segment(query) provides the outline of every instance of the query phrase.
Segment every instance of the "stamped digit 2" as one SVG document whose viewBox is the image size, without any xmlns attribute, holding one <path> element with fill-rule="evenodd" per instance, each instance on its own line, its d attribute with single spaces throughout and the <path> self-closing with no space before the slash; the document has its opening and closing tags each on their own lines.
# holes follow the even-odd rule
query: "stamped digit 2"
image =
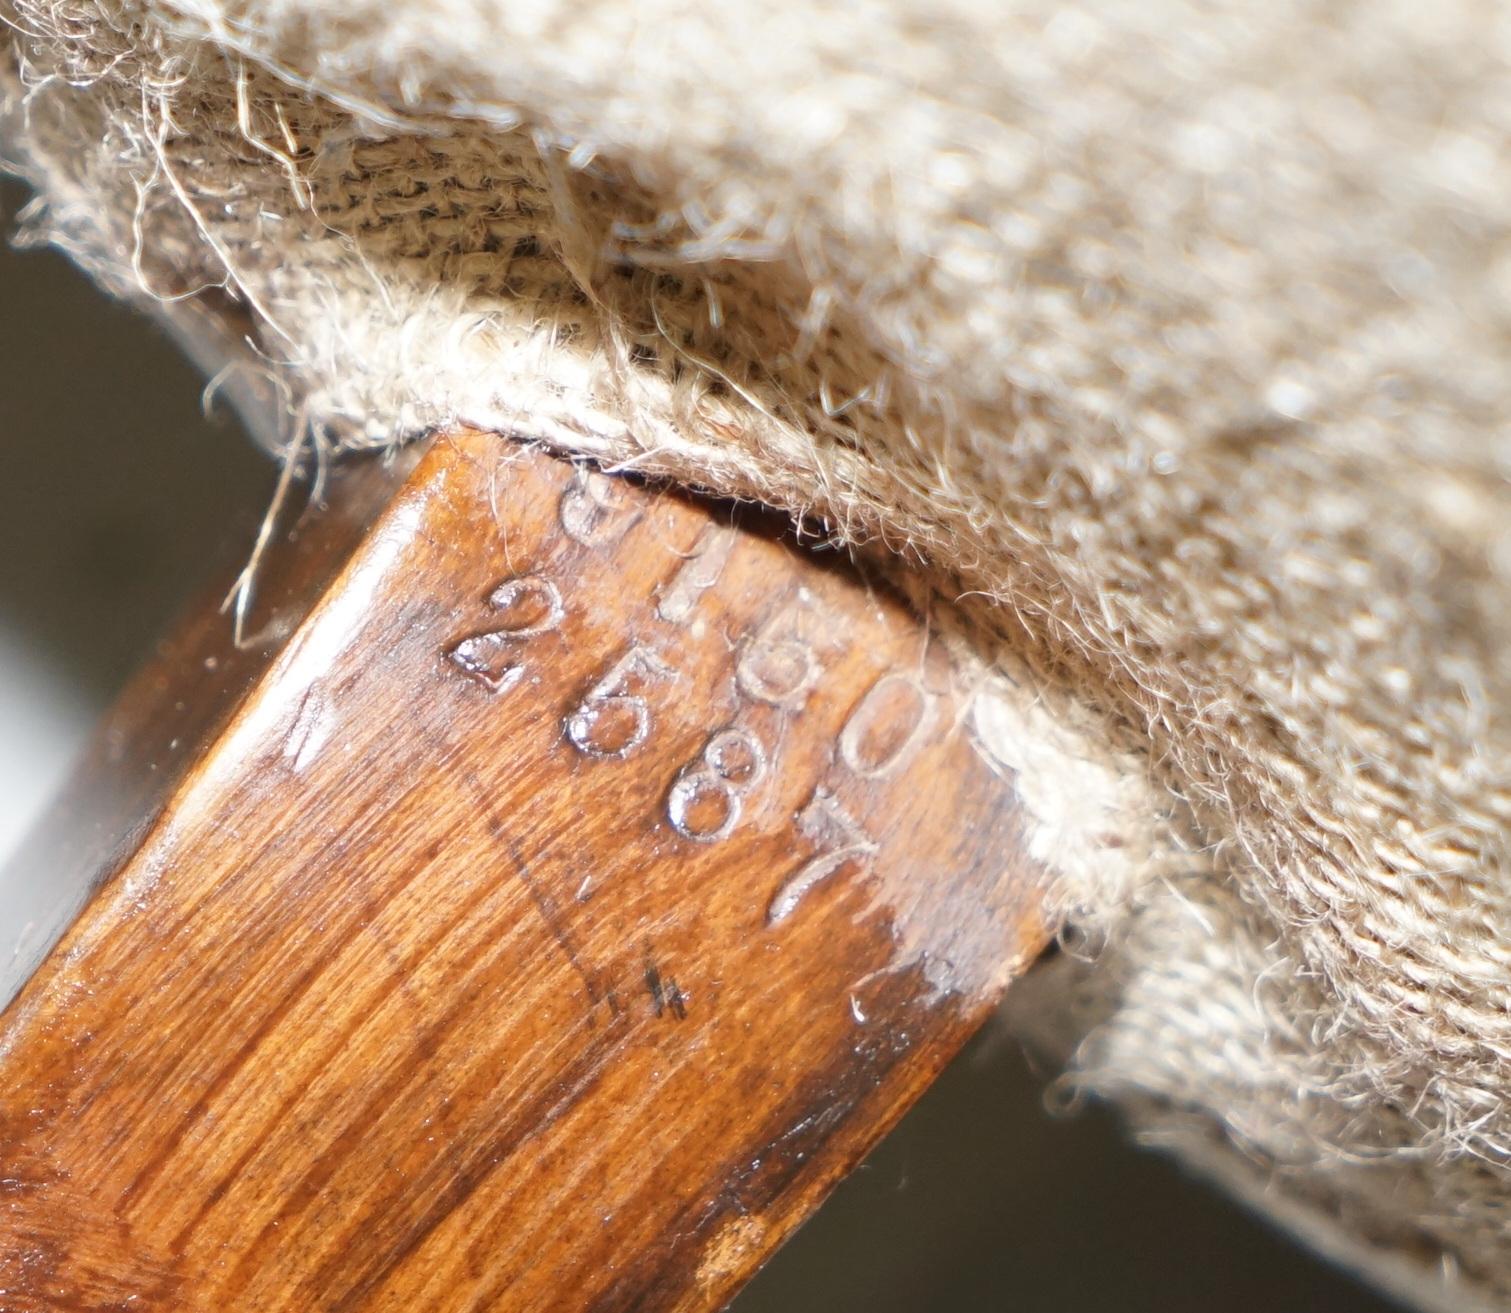
<svg viewBox="0 0 1511 1313">
<path fill-rule="evenodd" d="M 489 606 L 501 616 L 498 628 L 463 639 L 447 653 L 447 660 L 494 695 L 506 692 L 517 684 L 524 672 L 523 663 L 516 659 L 518 642 L 558 629 L 564 614 L 564 606 L 558 589 L 552 581 L 542 575 L 532 574 L 509 579 L 497 586 L 489 597 Z"/>
</svg>

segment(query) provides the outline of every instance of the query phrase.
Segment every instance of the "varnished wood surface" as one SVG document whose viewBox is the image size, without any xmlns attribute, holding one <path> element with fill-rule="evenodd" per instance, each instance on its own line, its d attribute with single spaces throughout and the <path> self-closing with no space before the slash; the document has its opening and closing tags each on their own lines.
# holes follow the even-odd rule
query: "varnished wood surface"
<svg viewBox="0 0 1511 1313">
<path fill-rule="evenodd" d="M 118 819 L 120 864 L 0 1021 L 0 1307 L 11 1310 L 326 1311 L 716 1309 L 928 1083 L 1042 942 L 1037 878 L 1020 849 L 1014 796 L 974 747 L 966 683 L 922 619 L 842 566 L 695 502 L 583 471 L 481 434 L 440 438 L 228 715 L 206 717 L 186 765 L 136 827 Z M 192 625 L 174 669 L 213 705 L 224 674 L 198 656 Z"/>
<path fill-rule="evenodd" d="M 413 454 L 390 460 L 367 456 L 342 464 L 331 473 L 327 506 L 292 509 L 278 523 L 280 546 L 259 573 L 248 614 L 252 624 L 239 645 L 225 613 L 226 583 L 213 586 L 125 689 L 95 733 L 87 756 L 42 822 L 0 873 L 0 905 L 28 908 L 8 936 L 0 932 L 0 1008 L 7 1004 L 100 882 L 121 865 L 190 768 L 214 745 L 219 731 L 311 609 L 414 464 Z M 246 555 L 246 543 L 228 544 L 227 561 Z"/>
</svg>

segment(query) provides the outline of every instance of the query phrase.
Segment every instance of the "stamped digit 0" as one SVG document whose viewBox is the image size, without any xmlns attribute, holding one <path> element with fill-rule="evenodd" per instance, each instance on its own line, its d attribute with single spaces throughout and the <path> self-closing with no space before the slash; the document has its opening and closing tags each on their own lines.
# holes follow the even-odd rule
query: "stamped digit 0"
<svg viewBox="0 0 1511 1313">
<path fill-rule="evenodd" d="M 904 762 L 922 738 L 933 716 L 933 698 L 912 675 L 893 672 L 881 677 L 868 691 L 845 724 L 839 739 L 840 756 L 850 771 L 863 778 L 874 779 L 890 774 Z"/>
</svg>

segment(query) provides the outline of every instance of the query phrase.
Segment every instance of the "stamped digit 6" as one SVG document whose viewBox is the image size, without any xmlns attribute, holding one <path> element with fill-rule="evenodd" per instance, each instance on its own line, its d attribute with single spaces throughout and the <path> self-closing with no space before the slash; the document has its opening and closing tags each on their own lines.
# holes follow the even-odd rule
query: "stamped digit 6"
<svg viewBox="0 0 1511 1313">
<path fill-rule="evenodd" d="M 794 624 L 794 617 L 787 611 L 774 617 L 742 647 L 736 666 L 736 678 L 739 687 L 748 697 L 789 710 L 800 708 L 821 672 L 821 667 L 811 645 L 793 633 L 781 633 L 782 626 Z"/>
<path fill-rule="evenodd" d="M 619 541 L 641 516 L 639 509 L 626 505 L 615 482 L 600 472 L 582 468 L 563 493 L 559 505 L 559 517 L 562 528 L 569 538 L 582 545 L 595 548 L 611 546 Z"/>
</svg>

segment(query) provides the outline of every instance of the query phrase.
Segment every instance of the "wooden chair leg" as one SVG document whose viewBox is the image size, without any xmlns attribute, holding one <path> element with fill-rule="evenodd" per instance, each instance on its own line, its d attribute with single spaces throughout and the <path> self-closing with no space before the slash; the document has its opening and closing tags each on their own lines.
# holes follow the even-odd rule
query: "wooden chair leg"
<svg viewBox="0 0 1511 1313">
<path fill-rule="evenodd" d="M 732 511 L 592 472 L 483 434 L 438 437 L 390 497 L 379 473 L 353 477 L 330 515 L 268 565 L 260 645 L 237 654 L 212 608 L 192 618 L 111 716 L 93 766 L 22 862 L 31 879 L 102 881 L 55 947 L 42 926 L 30 956 L 46 955 L 0 1021 L 0 1303 L 12 1313 L 75 1308 L 207 1313 L 717 1309 L 905 1109 L 991 1009 L 1013 973 L 1043 945 L 1039 877 L 1021 850 L 1014 796 L 974 748 L 965 683 L 929 627 L 884 588 Z"/>
</svg>

